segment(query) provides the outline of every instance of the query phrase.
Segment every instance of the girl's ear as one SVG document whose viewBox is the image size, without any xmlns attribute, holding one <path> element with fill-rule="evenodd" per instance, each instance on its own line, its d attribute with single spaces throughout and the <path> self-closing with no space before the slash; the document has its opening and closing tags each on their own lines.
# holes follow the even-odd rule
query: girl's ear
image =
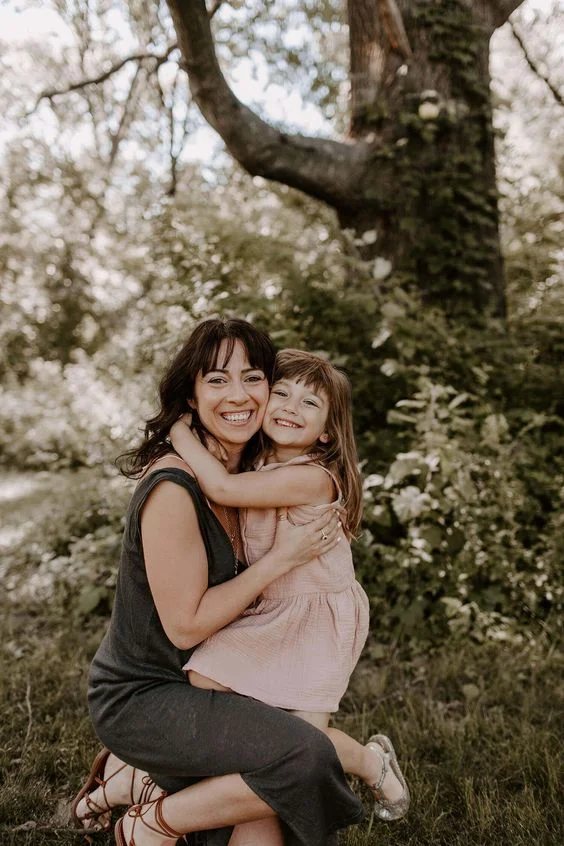
<svg viewBox="0 0 564 846">
<path fill-rule="evenodd" d="M 326 443 L 325 444 L 329 442 L 329 436 L 327 432 L 325 432 L 320 435 L 319 439 L 322 443 Z"/>
</svg>

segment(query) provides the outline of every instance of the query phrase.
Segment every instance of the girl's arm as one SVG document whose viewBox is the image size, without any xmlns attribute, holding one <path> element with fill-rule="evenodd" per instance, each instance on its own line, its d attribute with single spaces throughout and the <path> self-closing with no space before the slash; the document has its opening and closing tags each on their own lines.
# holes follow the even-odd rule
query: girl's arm
<svg viewBox="0 0 564 846">
<path fill-rule="evenodd" d="M 174 448 L 192 469 L 204 493 L 214 502 L 226 506 L 267 508 L 310 504 L 314 505 L 329 503 L 334 499 L 333 483 L 329 475 L 316 465 L 296 465 L 274 469 L 266 474 L 254 472 L 230 474 L 219 460 L 213 457 L 194 435 L 186 423 L 178 420 L 171 429 L 170 436 Z"/>
<path fill-rule="evenodd" d="M 141 513 L 141 531 L 146 572 L 160 620 L 169 639 L 180 649 L 189 649 L 235 619 L 257 598 L 271 582 L 290 570 L 328 551 L 339 541 L 339 529 L 337 516 L 331 509 L 305 526 L 294 527 L 286 520 L 279 521 L 274 545 L 265 556 L 230 581 L 208 588 L 208 562 L 195 508 L 189 493 L 175 482 L 161 481 L 150 493 Z"/>
</svg>

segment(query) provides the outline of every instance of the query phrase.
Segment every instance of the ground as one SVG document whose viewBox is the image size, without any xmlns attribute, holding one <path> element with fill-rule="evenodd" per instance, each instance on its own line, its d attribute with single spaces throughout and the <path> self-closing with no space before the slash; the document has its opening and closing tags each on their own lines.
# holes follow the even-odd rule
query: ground
<svg viewBox="0 0 564 846">
<path fill-rule="evenodd" d="M 372 819 L 342 836 L 342 846 L 530 846 L 556 846 L 564 841 L 562 763 L 564 664 L 562 653 L 553 645 L 541 641 L 524 646 L 453 641 L 423 650 L 414 645 L 409 656 L 379 642 L 385 639 L 376 627 L 335 723 L 362 741 L 377 730 L 392 736 L 412 791 L 412 808 L 403 822 L 387 824 Z M 2 556 L 0 679 L 0 843 L 4 846 L 68 846 L 85 842 L 68 824 L 68 802 L 77 790 L 98 747 L 89 722 L 85 698 L 87 666 L 106 624 L 106 604 L 86 613 L 71 602 L 67 588 L 47 592 L 44 584 L 51 559 L 38 548 L 38 526 L 53 524 L 53 493 L 59 499 L 73 495 L 80 486 L 88 485 L 88 473 L 79 478 L 70 472 L 56 474 L 11 474 L 0 477 L 0 549 Z M 22 585 L 37 584 L 37 570 L 42 567 L 42 595 L 23 591 Z M 102 846 L 114 842 L 109 834 L 92 838 Z M 56 529 L 49 525 L 51 547 Z"/>
</svg>

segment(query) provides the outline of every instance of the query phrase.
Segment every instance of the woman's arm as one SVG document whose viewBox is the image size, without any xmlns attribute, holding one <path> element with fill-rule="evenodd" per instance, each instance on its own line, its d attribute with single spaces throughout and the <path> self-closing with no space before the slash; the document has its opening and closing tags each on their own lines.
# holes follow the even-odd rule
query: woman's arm
<svg viewBox="0 0 564 846">
<path fill-rule="evenodd" d="M 310 504 L 314 505 L 328 503 L 334 499 L 333 483 L 327 473 L 316 465 L 296 465 L 278 468 L 268 472 L 268 477 L 255 472 L 230 474 L 219 460 L 213 457 L 195 436 L 185 422 L 179 421 L 171 429 L 170 435 L 174 448 L 193 470 L 203 491 L 214 502 L 227 506 L 268 508 Z"/>
<path fill-rule="evenodd" d="M 208 563 L 195 509 L 189 493 L 174 482 L 164 481 L 157 484 L 148 497 L 141 515 L 141 532 L 148 580 L 162 625 L 169 639 L 180 649 L 187 649 L 199 643 L 240 615 L 270 583 L 286 572 L 328 551 L 338 542 L 338 516 L 331 510 L 305 526 L 293 527 L 285 519 L 279 522 L 274 546 L 264 557 L 230 581 L 208 588 Z"/>
</svg>

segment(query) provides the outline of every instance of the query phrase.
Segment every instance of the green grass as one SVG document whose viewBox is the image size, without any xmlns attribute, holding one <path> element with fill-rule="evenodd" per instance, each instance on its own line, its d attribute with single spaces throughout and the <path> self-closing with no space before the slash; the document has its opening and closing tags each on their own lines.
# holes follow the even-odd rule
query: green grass
<svg viewBox="0 0 564 846">
<path fill-rule="evenodd" d="M 564 660 L 560 651 L 543 646 L 514 647 L 457 642 L 407 661 L 398 659 L 391 651 L 377 661 L 366 657 L 358 667 L 338 718 L 338 725 L 364 742 L 373 731 L 382 731 L 392 736 L 412 791 L 412 808 L 404 821 L 389 825 L 373 820 L 342 835 L 342 846 L 554 846 L 564 842 L 562 771 Z M 106 623 L 101 616 L 84 620 L 60 603 L 15 605 L 0 595 L 0 711 L 0 844 L 23 846 L 82 844 L 86 838 L 69 828 L 67 806 L 80 784 L 98 747 L 88 719 L 85 695 L 87 667 Z M 114 842 L 110 835 L 92 837 L 101 846 Z M 38 492 L 30 494 L 35 506 Z"/>
</svg>

